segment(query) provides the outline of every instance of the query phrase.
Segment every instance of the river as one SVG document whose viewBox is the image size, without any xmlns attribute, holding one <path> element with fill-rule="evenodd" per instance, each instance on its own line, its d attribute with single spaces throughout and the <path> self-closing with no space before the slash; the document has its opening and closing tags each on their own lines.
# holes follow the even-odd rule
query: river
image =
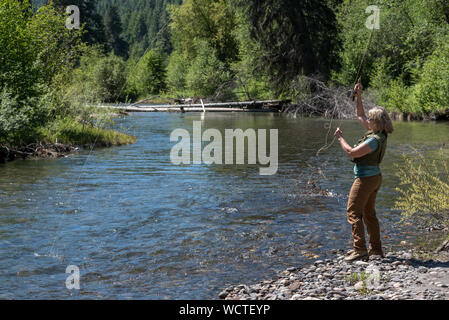
<svg viewBox="0 0 449 320">
<path fill-rule="evenodd" d="M 192 132 L 192 122 L 201 120 L 201 113 L 136 113 L 115 121 L 115 127 L 139 138 L 134 145 L 83 151 L 63 159 L 14 161 L 0 166 L 0 299 L 217 299 L 220 291 L 227 286 L 267 279 L 288 268 L 305 265 L 316 259 L 331 257 L 333 249 L 350 249 L 351 235 L 345 212 L 347 196 L 353 180 L 352 165 L 336 143 L 316 156 L 317 150 L 325 144 L 329 119 L 302 119 L 264 113 L 207 113 L 202 120 L 202 128 L 231 129 L 279 129 L 279 167 L 276 175 L 266 176 L 259 175 L 259 165 L 173 165 L 170 160 L 170 151 L 175 143 L 170 141 L 170 133 L 178 127 Z M 394 190 L 398 181 L 395 165 L 402 165 L 402 153 L 411 153 L 411 146 L 432 152 L 449 141 L 449 123 L 415 122 L 395 122 L 395 132 L 391 135 L 383 165 L 383 185 L 378 196 L 377 209 L 381 224 L 383 244 L 387 250 L 417 241 L 421 232 L 399 223 L 400 214 L 392 209 L 398 193 Z M 345 137 L 352 145 L 364 132 L 359 122 L 346 120 L 340 123 Z M 80 290 L 69 290 L 66 286 L 66 268 L 70 265 L 78 266 L 80 273 Z M 327 196 L 317 192 L 318 188 L 328 191 Z M 317 188 L 310 190 L 309 178 Z M 327 141 L 332 141 L 334 128 Z M 334 120 L 333 127 L 341 121 Z"/>
</svg>

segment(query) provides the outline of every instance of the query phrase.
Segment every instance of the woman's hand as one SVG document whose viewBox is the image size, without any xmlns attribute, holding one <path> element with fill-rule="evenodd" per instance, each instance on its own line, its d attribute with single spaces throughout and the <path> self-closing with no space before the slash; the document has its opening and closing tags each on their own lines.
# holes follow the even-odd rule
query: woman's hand
<svg viewBox="0 0 449 320">
<path fill-rule="evenodd" d="M 359 78 L 357 83 L 354 88 L 354 92 L 358 95 L 361 95 L 362 93 L 363 87 L 361 82 L 361 78 Z"/>
<path fill-rule="evenodd" d="M 341 132 L 340 128 L 337 128 L 337 129 L 334 134 L 335 138 L 336 136 L 338 140 L 340 138 L 343 136 L 342 130 Z"/>
</svg>

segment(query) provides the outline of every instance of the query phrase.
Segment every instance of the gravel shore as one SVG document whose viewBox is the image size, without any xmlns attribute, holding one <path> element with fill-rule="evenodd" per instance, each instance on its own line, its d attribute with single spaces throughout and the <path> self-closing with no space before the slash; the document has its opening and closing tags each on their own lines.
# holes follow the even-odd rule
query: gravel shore
<svg viewBox="0 0 449 320">
<path fill-rule="evenodd" d="M 449 255 L 446 251 L 437 255 L 419 251 L 400 251 L 387 253 L 381 260 L 358 261 L 350 263 L 344 261 L 344 252 L 335 250 L 335 258 L 315 261 L 312 265 L 301 268 L 289 268 L 271 280 L 263 281 L 253 285 L 240 285 L 223 290 L 219 295 L 219 299 L 232 300 L 444 300 L 449 299 Z"/>
</svg>

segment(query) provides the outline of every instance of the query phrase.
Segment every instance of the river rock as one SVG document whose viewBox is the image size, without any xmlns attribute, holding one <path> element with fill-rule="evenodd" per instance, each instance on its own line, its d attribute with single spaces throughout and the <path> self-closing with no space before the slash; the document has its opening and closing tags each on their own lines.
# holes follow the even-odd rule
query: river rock
<svg viewBox="0 0 449 320">
<path fill-rule="evenodd" d="M 362 290 L 364 287 L 364 282 L 362 281 L 357 282 L 354 286 L 354 289 L 357 290 Z"/>
<path fill-rule="evenodd" d="M 325 299 L 330 300 L 380 300 L 384 299 L 389 300 L 427 299 L 429 300 L 446 299 L 447 277 L 447 272 L 449 268 L 436 261 L 418 261 L 417 258 L 409 260 L 396 260 L 411 257 L 403 252 L 399 252 L 379 261 L 359 262 L 350 263 L 343 261 L 337 256 L 331 260 L 327 259 L 323 262 L 317 261 L 312 265 L 302 268 L 290 269 L 281 273 L 275 280 L 262 281 L 254 286 L 240 285 L 230 289 L 226 289 L 218 294 L 221 299 L 233 300 L 237 299 L 250 300 L 276 299 L 309 300 Z M 367 268 L 377 268 L 380 272 L 380 278 L 367 280 L 366 285 L 362 280 L 352 285 L 349 282 L 353 274 L 358 274 L 359 278 L 362 272 L 367 272 Z M 434 290 L 424 290 L 423 286 L 430 284 L 432 280 L 440 280 L 433 285 L 438 286 L 438 292 Z M 369 290 L 366 292 L 361 292 L 366 286 Z M 430 275 L 433 279 L 429 280 Z"/>
</svg>

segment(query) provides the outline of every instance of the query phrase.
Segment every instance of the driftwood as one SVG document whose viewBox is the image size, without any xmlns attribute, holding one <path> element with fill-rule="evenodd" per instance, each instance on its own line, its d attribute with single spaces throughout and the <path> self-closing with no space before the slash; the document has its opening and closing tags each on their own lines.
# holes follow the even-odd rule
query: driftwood
<svg viewBox="0 0 449 320">
<path fill-rule="evenodd" d="M 59 158 L 78 150 L 78 148 L 68 145 L 57 143 L 51 144 L 33 143 L 19 148 L 0 146 L 0 162 L 10 161 L 19 158 L 23 159 L 36 157 L 43 158 Z"/>
<path fill-rule="evenodd" d="M 279 100 L 252 101 L 234 102 L 199 103 L 168 104 L 152 105 L 141 103 L 143 100 L 130 105 L 125 104 L 100 106 L 98 107 L 105 107 L 115 109 L 121 109 L 130 112 L 149 112 L 162 111 L 167 112 L 171 111 L 178 112 L 200 112 L 205 111 L 236 112 L 241 111 L 280 112 L 284 110 L 286 106 L 290 104 L 290 100 L 279 101 Z"/>
<path fill-rule="evenodd" d="M 348 97 L 349 88 L 339 87 L 329 87 L 321 80 L 309 77 L 302 77 L 300 82 L 298 81 L 294 83 L 293 88 L 298 93 L 294 102 L 284 110 L 285 113 L 294 115 L 295 117 L 298 114 L 303 115 L 314 116 L 312 115 L 328 118 L 351 119 L 355 118 L 355 103 Z M 364 106 L 369 109 L 375 106 L 370 100 L 365 98 L 364 101 Z"/>
</svg>

